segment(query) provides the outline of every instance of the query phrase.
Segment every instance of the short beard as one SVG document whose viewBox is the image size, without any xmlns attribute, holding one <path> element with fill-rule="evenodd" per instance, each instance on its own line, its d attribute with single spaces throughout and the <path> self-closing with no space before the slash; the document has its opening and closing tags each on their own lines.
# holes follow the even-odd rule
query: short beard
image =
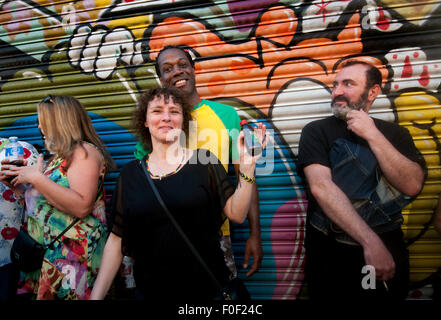
<svg viewBox="0 0 441 320">
<path fill-rule="evenodd" d="M 354 103 L 350 103 L 347 98 L 343 96 L 334 98 L 331 103 L 331 106 L 333 114 L 336 118 L 346 121 L 347 119 L 347 114 L 352 110 L 366 110 L 366 102 L 368 94 L 368 90 L 365 90 L 358 100 Z M 342 107 L 338 107 L 335 102 L 336 99 L 338 99 L 346 101 L 347 105 L 348 106 Z"/>
</svg>

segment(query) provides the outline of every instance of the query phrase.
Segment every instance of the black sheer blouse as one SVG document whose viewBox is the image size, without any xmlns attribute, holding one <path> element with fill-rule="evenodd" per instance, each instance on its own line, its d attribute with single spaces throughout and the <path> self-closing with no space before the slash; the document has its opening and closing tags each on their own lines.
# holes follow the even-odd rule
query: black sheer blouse
<svg viewBox="0 0 441 320">
<path fill-rule="evenodd" d="M 135 160 L 125 165 L 121 171 L 112 200 L 112 213 L 113 219 L 112 232 L 122 238 L 122 253 L 134 258 L 134 273 L 137 289 L 148 299 L 157 299 L 161 298 L 178 300 L 211 299 L 216 291 L 206 272 L 195 258 L 161 207 L 147 181 L 139 161 Z M 177 173 L 161 179 L 154 179 L 154 183 L 171 213 L 221 284 L 226 282 L 229 274 L 219 244 L 220 230 L 223 220 L 222 210 L 235 189 L 225 170 L 216 157 L 207 150 L 201 149 L 195 151 L 190 159 Z"/>
</svg>

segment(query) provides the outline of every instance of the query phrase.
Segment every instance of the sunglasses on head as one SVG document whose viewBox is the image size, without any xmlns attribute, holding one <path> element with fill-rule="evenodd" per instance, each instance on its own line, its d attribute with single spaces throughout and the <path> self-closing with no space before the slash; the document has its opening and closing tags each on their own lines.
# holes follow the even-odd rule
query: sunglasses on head
<svg viewBox="0 0 441 320">
<path fill-rule="evenodd" d="M 46 103 L 51 102 L 49 103 L 54 103 L 52 95 L 48 95 L 39 103 Z"/>
<path fill-rule="evenodd" d="M 50 94 L 45 97 L 45 98 L 41 100 L 39 104 L 46 103 L 54 103 L 53 98 L 54 97 Z M 36 124 L 38 128 L 39 123 L 38 114 L 37 115 Z"/>
</svg>

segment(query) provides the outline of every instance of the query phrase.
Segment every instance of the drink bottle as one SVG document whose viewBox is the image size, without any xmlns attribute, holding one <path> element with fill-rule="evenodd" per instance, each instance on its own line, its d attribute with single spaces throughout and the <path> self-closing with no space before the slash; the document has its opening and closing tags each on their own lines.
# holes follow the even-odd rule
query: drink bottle
<svg viewBox="0 0 441 320">
<path fill-rule="evenodd" d="M 244 133 L 244 142 L 248 153 L 253 156 L 257 155 L 261 153 L 262 149 L 261 145 L 258 139 L 255 137 L 253 128 L 250 126 L 246 120 L 241 120 L 240 124 Z"/>
<path fill-rule="evenodd" d="M 18 142 L 18 138 L 16 137 L 10 137 L 8 143 L 5 147 L 5 155 L 4 160 L 8 162 L 6 163 L 8 164 L 16 166 L 23 166 L 24 164 L 24 151 L 22 145 Z M 9 178 L 5 179 L 10 182 L 15 177 L 13 176 L 6 176 Z"/>
<path fill-rule="evenodd" d="M 23 166 L 24 162 L 24 152 L 23 148 L 19 142 L 17 137 L 10 137 L 9 139 L 9 143 L 6 145 L 5 150 L 5 159 L 9 164 L 17 166 Z"/>
<path fill-rule="evenodd" d="M 6 145 L 5 150 L 5 160 L 6 160 L 11 164 L 15 166 L 20 167 L 24 164 L 24 155 L 23 146 L 18 142 L 18 138 L 16 137 L 9 137 L 9 143 Z"/>
</svg>

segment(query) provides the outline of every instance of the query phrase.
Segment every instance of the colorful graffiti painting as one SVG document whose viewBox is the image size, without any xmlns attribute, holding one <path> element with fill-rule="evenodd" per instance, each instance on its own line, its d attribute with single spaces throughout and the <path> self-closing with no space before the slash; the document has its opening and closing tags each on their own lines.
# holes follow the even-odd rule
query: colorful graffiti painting
<svg viewBox="0 0 441 320">
<path fill-rule="evenodd" d="M 404 212 L 406 221 L 403 228 L 410 242 L 412 281 L 419 281 L 429 277 L 441 264 L 440 238 L 429 225 L 441 186 L 440 98 L 441 44 L 440 2 L 426 1 L 370 0 L 360 1 L 245 0 L 241 1 L 193 0 L 86 0 L 82 1 L 21 0 L 17 1 L 1 1 L 0 48 L 3 57 L 0 61 L 0 125 L 3 135 L 16 134 L 34 143 L 39 143 L 34 121 L 37 102 L 49 93 L 70 94 L 80 99 L 94 118 L 94 123 L 120 166 L 131 159 L 135 139 L 130 133 L 130 115 L 139 92 L 159 83 L 153 65 L 159 50 L 166 45 L 180 45 L 188 48 L 196 63 L 198 91 L 203 98 L 218 100 L 235 107 L 243 118 L 265 123 L 276 132 L 274 139 L 275 151 L 273 175 L 258 175 L 262 233 L 265 257 L 260 272 L 246 281 L 254 298 L 269 299 L 292 299 L 307 296 L 302 290 L 304 258 L 303 241 L 307 203 L 304 191 L 305 186 L 296 169 L 297 146 L 302 128 L 309 122 L 330 115 L 330 92 L 333 79 L 343 61 L 354 58 L 365 60 L 379 67 L 383 76 L 383 92 L 372 107 L 372 115 L 390 121 L 395 121 L 409 129 L 428 166 L 427 180 L 423 192 Z M 236 226 L 233 235 L 235 253 L 239 265 L 248 228 Z M 106 182 L 111 190 L 117 172 L 113 173 Z M 431 294 L 423 290 L 422 296 Z"/>
</svg>

